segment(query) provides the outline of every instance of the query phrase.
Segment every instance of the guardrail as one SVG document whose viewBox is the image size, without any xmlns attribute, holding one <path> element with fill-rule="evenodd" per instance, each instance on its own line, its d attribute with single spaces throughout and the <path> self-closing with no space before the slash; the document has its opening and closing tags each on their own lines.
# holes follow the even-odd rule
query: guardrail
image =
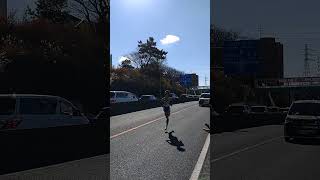
<svg viewBox="0 0 320 180">
<path fill-rule="evenodd" d="M 123 103 L 119 103 L 111 104 L 110 113 L 111 116 L 114 116 L 129 113 L 137 111 L 149 109 L 159 107 L 161 107 L 161 102 L 157 100 L 158 101 L 142 101 Z M 175 100 L 171 103 L 174 104 L 183 103 L 192 101 L 196 101 L 199 99 L 197 98 L 188 98 L 184 99 Z"/>
<path fill-rule="evenodd" d="M 268 125 L 279 125 L 284 123 L 286 115 L 286 113 L 278 112 L 271 112 L 267 113 L 251 113 L 247 115 L 234 116 L 230 115 L 221 115 L 217 114 L 212 117 L 211 119 L 211 123 L 213 128 L 215 132 L 220 132 L 240 129 Z"/>
</svg>

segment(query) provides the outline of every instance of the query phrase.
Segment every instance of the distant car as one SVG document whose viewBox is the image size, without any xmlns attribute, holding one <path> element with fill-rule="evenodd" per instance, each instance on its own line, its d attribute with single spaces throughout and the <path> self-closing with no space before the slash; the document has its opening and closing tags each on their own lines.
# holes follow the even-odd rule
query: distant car
<svg viewBox="0 0 320 180">
<path fill-rule="evenodd" d="M 284 107 L 286 108 L 280 108 L 280 111 L 285 114 L 287 114 L 290 108 L 288 107 Z"/>
<path fill-rule="evenodd" d="M 139 99 L 139 101 L 148 102 L 152 102 L 157 100 L 157 98 L 153 95 L 142 95 Z"/>
<path fill-rule="evenodd" d="M 270 106 L 272 107 L 268 107 L 268 112 L 272 113 L 276 113 L 280 112 L 280 108 L 275 106 Z"/>
<path fill-rule="evenodd" d="M 249 116 L 251 111 L 249 106 L 248 105 L 234 104 L 233 105 L 229 105 L 223 113 L 222 113 L 221 117 L 222 119 L 220 121 L 219 126 L 221 126 L 228 129 L 230 128 L 232 129 L 234 128 L 245 127 L 247 123 L 248 122 L 250 121 Z"/>
<path fill-rule="evenodd" d="M 7 130 L 31 129 L 42 128 L 59 127 L 63 126 L 83 125 L 91 123 L 72 103 L 65 99 L 60 97 L 55 96 L 43 95 L 31 95 L 17 94 L 15 95 L 0 95 L 0 131 Z"/>
<path fill-rule="evenodd" d="M 251 113 L 264 113 L 268 112 L 268 110 L 267 106 L 251 106 Z"/>
<path fill-rule="evenodd" d="M 110 91 L 110 102 L 111 104 L 116 103 L 130 102 L 134 102 L 138 101 L 138 100 L 137 96 L 133 93 L 125 91 Z"/>
<path fill-rule="evenodd" d="M 186 102 L 188 99 L 188 95 L 186 94 L 181 94 L 179 98 L 180 102 Z"/>
<path fill-rule="evenodd" d="M 318 100 L 300 100 L 292 103 L 292 104 L 286 117 L 284 125 L 284 133 L 285 141 L 290 141 L 292 137 L 293 138 L 319 138 L 320 136 L 320 101 Z"/>
<path fill-rule="evenodd" d="M 174 93 L 170 93 L 170 99 L 172 103 L 177 103 L 179 101 L 179 97 Z"/>
<path fill-rule="evenodd" d="M 242 115 L 248 115 L 251 111 L 250 107 L 247 105 L 231 105 L 226 109 L 225 113 L 229 115 L 237 116 Z"/>
<path fill-rule="evenodd" d="M 202 93 L 199 99 L 199 104 L 200 108 L 202 106 L 209 106 L 210 104 L 210 93 Z"/>
</svg>

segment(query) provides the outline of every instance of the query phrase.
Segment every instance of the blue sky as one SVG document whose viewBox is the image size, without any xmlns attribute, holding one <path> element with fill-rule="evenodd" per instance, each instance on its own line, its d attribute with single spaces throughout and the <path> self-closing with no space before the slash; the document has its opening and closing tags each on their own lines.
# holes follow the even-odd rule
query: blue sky
<svg viewBox="0 0 320 180">
<path fill-rule="evenodd" d="M 167 64 L 170 66 L 187 73 L 197 73 L 199 76 L 199 85 L 205 85 L 205 77 L 207 77 L 207 85 L 210 85 L 210 41 L 209 37 L 210 31 L 210 0 L 204 0 L 199 1 L 191 0 L 186 0 L 182 1 L 172 0 L 111 0 L 111 38 L 110 43 L 111 49 L 111 53 L 113 57 L 113 65 L 119 64 L 119 59 L 123 56 L 137 50 L 137 42 L 141 39 L 144 43 L 150 37 L 154 37 L 157 43 L 158 48 L 163 49 L 168 52 L 167 59 Z M 166 40 L 173 43 L 167 44 L 162 44 L 161 40 Z"/>
</svg>

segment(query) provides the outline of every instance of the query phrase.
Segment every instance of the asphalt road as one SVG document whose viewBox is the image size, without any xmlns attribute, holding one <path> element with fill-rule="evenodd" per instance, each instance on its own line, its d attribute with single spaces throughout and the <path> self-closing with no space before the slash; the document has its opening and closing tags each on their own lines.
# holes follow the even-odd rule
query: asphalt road
<svg viewBox="0 0 320 180">
<path fill-rule="evenodd" d="M 105 180 L 109 179 L 109 167 L 107 163 L 109 160 L 109 155 L 103 155 L 72 161 L 67 162 L 39 168 L 13 173 L 2 175 L 0 177 L 1 180 L 47 180 L 45 179 L 52 180 Z"/>
<path fill-rule="evenodd" d="M 168 131 L 169 133 L 165 133 L 165 120 L 162 108 L 156 108 L 137 112 L 118 116 L 111 117 L 110 123 L 111 129 L 111 133 L 110 146 L 111 150 L 110 155 L 110 178 L 119 180 L 124 179 L 166 179 L 185 180 L 190 178 L 205 142 L 208 133 L 202 130 L 205 123 L 209 123 L 210 119 L 210 109 L 205 107 L 199 107 L 197 101 L 173 105 L 171 109 L 171 116 Z"/>
<path fill-rule="evenodd" d="M 271 180 L 281 180 L 285 179 L 298 180 L 315 180 L 320 179 L 320 173 L 319 169 L 320 159 L 320 143 L 315 141 L 297 141 L 293 143 L 285 142 L 283 136 L 283 125 L 270 125 L 266 126 L 244 129 L 232 132 L 227 132 L 219 134 L 215 134 L 211 136 L 211 156 L 212 156 L 210 164 L 212 171 L 211 178 L 217 180 Z"/>
</svg>

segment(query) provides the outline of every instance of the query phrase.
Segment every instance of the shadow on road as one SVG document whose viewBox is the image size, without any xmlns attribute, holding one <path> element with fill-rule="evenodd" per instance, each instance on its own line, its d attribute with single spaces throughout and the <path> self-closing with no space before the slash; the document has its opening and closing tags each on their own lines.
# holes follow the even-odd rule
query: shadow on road
<svg viewBox="0 0 320 180">
<path fill-rule="evenodd" d="M 169 140 L 166 140 L 170 145 L 175 146 L 176 146 L 178 151 L 183 152 L 186 150 L 181 146 L 184 146 L 183 142 L 181 140 L 177 140 L 179 139 L 175 136 L 171 134 L 175 132 L 173 131 L 172 131 L 168 133 L 169 135 Z"/>
</svg>

